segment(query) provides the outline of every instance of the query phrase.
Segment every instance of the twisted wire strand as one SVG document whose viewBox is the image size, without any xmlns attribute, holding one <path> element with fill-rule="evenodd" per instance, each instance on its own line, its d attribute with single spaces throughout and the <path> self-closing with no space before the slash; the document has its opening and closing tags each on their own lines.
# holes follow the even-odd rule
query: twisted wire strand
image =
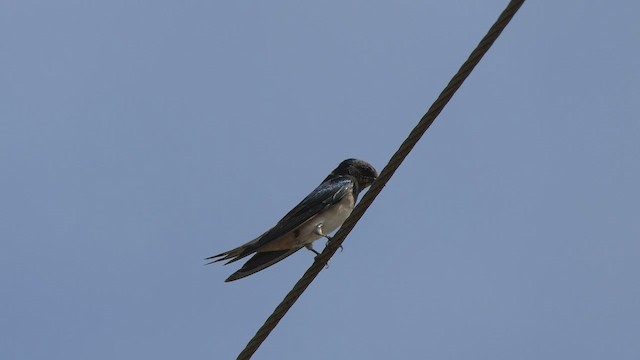
<svg viewBox="0 0 640 360">
<path fill-rule="evenodd" d="M 380 174 L 326 247 L 300 279 L 264 323 L 236 359 L 241 360 L 250 359 L 254 353 L 292 306 L 325 266 L 363 215 L 410 152 L 472 71 L 502 32 L 522 5 L 525 0 L 512 0 L 471 54 L 408 136 L 391 158 Z"/>
</svg>

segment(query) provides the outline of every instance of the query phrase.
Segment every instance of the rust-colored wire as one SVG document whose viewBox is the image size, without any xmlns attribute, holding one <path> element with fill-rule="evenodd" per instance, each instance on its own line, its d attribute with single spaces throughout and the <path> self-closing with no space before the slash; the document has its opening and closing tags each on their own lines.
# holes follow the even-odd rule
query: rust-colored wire
<svg viewBox="0 0 640 360">
<path fill-rule="evenodd" d="M 490 29 L 439 96 L 389 161 L 372 185 L 332 239 L 310 267 L 265 322 L 236 359 L 250 359 L 258 348 L 305 290 L 325 266 L 329 260 L 334 254 L 374 200 L 409 153 L 462 84 L 492 45 L 524 2 L 524 0 L 512 0 L 505 9 Z"/>
</svg>

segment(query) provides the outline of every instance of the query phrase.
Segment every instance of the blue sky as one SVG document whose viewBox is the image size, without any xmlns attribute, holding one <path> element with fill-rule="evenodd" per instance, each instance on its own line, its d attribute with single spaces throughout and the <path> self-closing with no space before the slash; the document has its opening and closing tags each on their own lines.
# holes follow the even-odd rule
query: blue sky
<svg viewBox="0 0 640 360">
<path fill-rule="evenodd" d="M 345 1 L 320 2 L 96 1 L 4 1 L 0 3 L 0 357 L 4 359 L 233 359 L 311 263 L 313 255 L 302 251 L 266 271 L 230 284 L 222 282 L 238 266 L 204 266 L 202 259 L 250 240 L 275 223 L 345 158 L 358 157 L 381 169 L 506 5 L 507 1 L 385 2 Z M 394 176 L 333 259 L 253 357 L 257 359 L 388 359 L 392 358 L 477 359 L 640 359 L 640 134 L 639 5 L 632 2 L 575 1 L 531 2 L 526 4 Z"/>
</svg>

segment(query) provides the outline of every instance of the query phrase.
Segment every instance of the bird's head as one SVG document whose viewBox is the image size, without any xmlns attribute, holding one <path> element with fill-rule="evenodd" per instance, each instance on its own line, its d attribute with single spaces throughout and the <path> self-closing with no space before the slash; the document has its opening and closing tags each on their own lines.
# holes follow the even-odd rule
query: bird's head
<svg viewBox="0 0 640 360">
<path fill-rule="evenodd" d="M 374 167 L 368 163 L 364 161 L 356 159 L 347 159 L 340 163 L 340 164 L 332 173 L 332 175 L 350 175 L 357 181 L 359 189 L 362 190 L 370 185 L 377 178 L 378 174 Z"/>
</svg>

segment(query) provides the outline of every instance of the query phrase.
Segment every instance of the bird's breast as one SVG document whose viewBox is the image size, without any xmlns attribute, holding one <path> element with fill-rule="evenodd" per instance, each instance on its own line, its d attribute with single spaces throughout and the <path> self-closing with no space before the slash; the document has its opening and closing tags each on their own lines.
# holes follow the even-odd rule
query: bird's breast
<svg viewBox="0 0 640 360">
<path fill-rule="evenodd" d="M 351 213 L 355 204 L 355 200 L 353 195 L 350 191 L 349 194 L 345 196 L 337 203 L 330 206 L 310 219 L 299 227 L 299 235 L 297 239 L 298 246 L 303 246 L 321 238 L 322 236 L 317 234 L 316 230 L 319 225 L 324 235 L 326 235 L 331 233 L 341 226 L 346 219 Z"/>
</svg>

